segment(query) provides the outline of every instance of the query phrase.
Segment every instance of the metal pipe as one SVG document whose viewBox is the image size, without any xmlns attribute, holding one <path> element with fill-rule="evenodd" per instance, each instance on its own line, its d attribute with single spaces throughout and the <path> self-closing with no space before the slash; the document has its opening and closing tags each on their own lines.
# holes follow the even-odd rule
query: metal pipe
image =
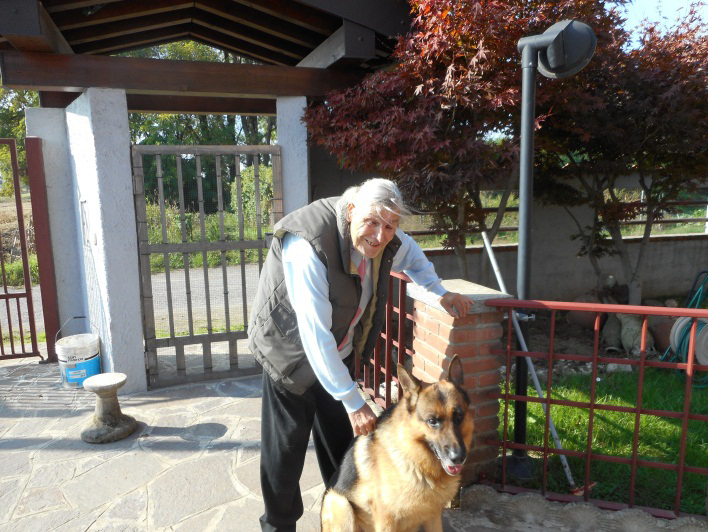
<svg viewBox="0 0 708 532">
<path fill-rule="evenodd" d="M 533 143 L 535 119 L 535 97 L 536 73 L 538 61 L 538 49 L 530 43 L 522 48 L 522 98 L 520 144 L 519 216 L 517 267 L 517 298 L 528 299 L 529 293 L 531 244 L 531 202 L 533 195 Z M 525 401 L 517 401 L 515 404 L 514 443 L 526 443 L 526 431 L 527 406 Z M 528 367 L 525 359 L 518 359 L 516 367 L 515 378 L 517 395 L 527 396 L 528 382 Z M 514 454 L 518 456 L 525 456 L 525 451 L 515 449 Z M 528 334 L 528 326 L 525 322 L 523 333 Z"/>
<path fill-rule="evenodd" d="M 499 286 L 502 292 L 508 293 L 499 267 L 486 231 L 482 231 L 482 236 L 485 247 Z M 523 358 L 527 364 L 532 377 L 533 382 L 539 398 L 545 399 L 532 359 L 527 356 Z M 522 332 L 517 318 L 516 311 L 512 311 L 511 315 L 515 331 L 522 350 L 527 353 L 529 350 Z M 556 448 L 562 450 L 562 445 L 559 438 L 552 418 L 547 411 L 545 403 L 541 403 L 545 415 L 549 416 L 549 426 L 554 442 Z M 564 471 L 572 490 L 576 489 L 576 485 L 573 479 L 566 455 L 559 455 Z M 516 404 L 520 403 L 517 400 Z"/>
</svg>

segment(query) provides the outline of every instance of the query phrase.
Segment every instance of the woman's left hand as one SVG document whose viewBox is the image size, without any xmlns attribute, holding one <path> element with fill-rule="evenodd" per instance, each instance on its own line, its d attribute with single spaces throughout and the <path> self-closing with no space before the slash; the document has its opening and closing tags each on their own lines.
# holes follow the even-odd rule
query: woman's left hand
<svg viewBox="0 0 708 532">
<path fill-rule="evenodd" d="M 471 308 L 472 302 L 467 296 L 453 292 L 448 292 L 440 298 L 439 302 L 441 305 L 451 316 L 461 318 L 466 316 Z"/>
</svg>

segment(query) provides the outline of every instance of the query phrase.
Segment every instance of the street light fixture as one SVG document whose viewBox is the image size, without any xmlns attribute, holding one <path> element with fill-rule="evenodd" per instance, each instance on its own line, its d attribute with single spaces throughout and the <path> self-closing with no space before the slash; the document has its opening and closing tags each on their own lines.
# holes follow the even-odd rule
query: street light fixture
<svg viewBox="0 0 708 532">
<path fill-rule="evenodd" d="M 521 300 L 528 299 L 529 295 L 528 289 L 530 277 L 530 236 L 531 204 L 533 193 L 532 171 L 533 167 L 533 143 L 535 112 L 536 70 L 546 77 L 556 79 L 572 76 L 581 70 L 592 58 L 596 45 L 596 38 L 590 26 L 576 20 L 566 20 L 555 23 L 542 34 L 522 38 L 518 41 L 517 48 L 521 52 L 522 68 L 522 96 L 520 144 L 519 215 L 517 270 L 517 297 Z M 526 401 L 515 401 L 514 443 L 526 443 Z M 516 395 L 526 395 L 528 382 L 527 375 L 528 371 L 525 359 L 519 356 L 516 363 Z M 530 476 L 528 465 L 524 466 L 520 464 L 516 475 L 521 478 Z M 528 323 L 523 320 L 521 326 L 524 337 L 528 339 Z M 518 458 L 525 458 L 525 452 L 516 450 L 512 453 Z"/>
</svg>

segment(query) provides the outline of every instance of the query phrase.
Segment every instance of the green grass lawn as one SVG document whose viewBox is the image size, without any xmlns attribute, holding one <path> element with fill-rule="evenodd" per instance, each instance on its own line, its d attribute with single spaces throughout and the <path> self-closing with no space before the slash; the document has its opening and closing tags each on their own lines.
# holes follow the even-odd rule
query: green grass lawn
<svg viewBox="0 0 708 532">
<path fill-rule="evenodd" d="M 678 463 L 682 420 L 648 415 L 641 415 L 638 448 L 638 459 L 674 464 Z M 592 445 L 593 453 L 631 458 L 632 454 L 635 414 L 595 410 L 593 422 Z M 642 408 L 683 412 L 685 376 L 674 371 L 654 368 L 646 368 Z M 635 505 L 674 510 L 677 485 L 677 472 L 640 466 L 635 481 Z M 630 465 L 594 460 L 591 467 L 590 480 L 597 483 L 591 492 L 592 498 L 624 503 L 629 502 Z M 589 413 L 587 409 L 558 406 L 551 406 L 551 414 L 564 449 L 585 451 L 587 447 Z M 596 403 L 632 407 L 637 404 L 638 372 L 600 374 L 600 381 L 596 383 Z M 708 468 L 708 422 L 688 421 L 688 426 L 684 465 Z M 684 472 L 681 505 L 681 512 L 706 515 L 706 486 L 708 479 L 705 475 Z M 590 376 L 572 375 L 553 380 L 553 398 L 580 401 L 590 401 Z M 526 440 L 529 444 L 543 446 L 545 419 L 541 405 L 529 403 Z M 551 456 L 549 460 L 548 491 L 568 493 L 569 487 L 558 456 Z M 534 469 L 533 480 L 526 482 L 510 479 L 510 483 L 540 490 L 543 471 L 542 453 L 530 453 Z M 708 414 L 708 389 L 693 387 L 689 412 L 699 414 Z M 585 459 L 567 457 L 576 485 L 583 486 L 585 482 Z M 509 434 L 513 435 L 513 402 L 509 407 Z M 503 409 L 499 431 L 503 434 Z M 536 396 L 535 390 L 530 386 L 529 395 Z M 553 449 L 553 441 L 549 433 L 549 446 Z"/>
</svg>

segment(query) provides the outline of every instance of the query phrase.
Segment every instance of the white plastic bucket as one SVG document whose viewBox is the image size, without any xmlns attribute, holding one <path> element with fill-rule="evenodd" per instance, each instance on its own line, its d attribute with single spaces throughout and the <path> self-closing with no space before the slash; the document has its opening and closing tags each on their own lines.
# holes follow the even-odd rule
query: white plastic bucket
<svg viewBox="0 0 708 532">
<path fill-rule="evenodd" d="M 55 347 L 60 369 L 63 386 L 67 388 L 77 388 L 82 387 L 84 379 L 101 373 L 100 342 L 99 335 L 87 333 L 68 336 L 57 340 Z"/>
</svg>

